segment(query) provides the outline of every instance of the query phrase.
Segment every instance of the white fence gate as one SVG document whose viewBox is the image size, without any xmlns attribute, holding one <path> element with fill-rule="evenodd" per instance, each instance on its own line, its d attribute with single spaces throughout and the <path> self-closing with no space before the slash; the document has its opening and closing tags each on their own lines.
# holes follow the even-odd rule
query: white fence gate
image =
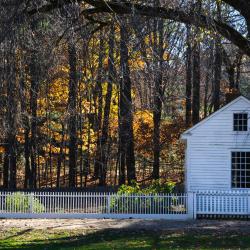
<svg viewBox="0 0 250 250">
<path fill-rule="evenodd" d="M 168 194 L 146 195 L 121 195 L 114 193 L 91 193 L 69 192 L 0 192 L 0 218 L 132 218 L 155 219 L 175 219 L 180 220 L 191 219 L 194 217 L 193 210 L 194 198 L 192 193 L 190 194 Z"/>
<path fill-rule="evenodd" d="M 195 219 L 197 215 L 201 215 L 205 216 L 210 215 L 229 215 L 250 216 L 250 193 L 241 191 L 230 191 L 226 192 L 220 191 L 203 191 L 203 192 L 180 194 L 172 194 L 142 195 L 136 194 L 132 195 L 112 193 L 98 193 L 66 192 L 0 192 L 0 218 L 118 218 L 120 219 L 125 218 L 160 219 L 173 219 L 178 220 Z"/>
</svg>

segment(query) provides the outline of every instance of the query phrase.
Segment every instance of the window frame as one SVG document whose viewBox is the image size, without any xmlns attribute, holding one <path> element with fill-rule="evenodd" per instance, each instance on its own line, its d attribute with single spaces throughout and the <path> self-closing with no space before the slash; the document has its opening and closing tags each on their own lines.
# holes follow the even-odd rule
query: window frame
<svg viewBox="0 0 250 250">
<path fill-rule="evenodd" d="M 234 111 L 232 117 L 232 128 L 234 133 L 245 133 L 249 132 L 249 113 L 246 111 Z M 235 130 L 235 118 L 234 120 L 235 115 L 237 115 L 238 114 L 247 115 L 247 123 L 246 127 L 247 125 L 247 130 L 241 130 L 243 131 L 237 130 Z"/>
<path fill-rule="evenodd" d="M 230 172 L 230 185 L 231 189 L 236 190 L 249 191 L 250 189 L 250 187 L 234 187 L 233 184 L 232 164 L 232 155 L 235 151 L 235 153 L 241 153 L 239 152 L 246 153 L 250 153 L 250 152 L 249 148 L 239 148 L 241 149 L 237 148 L 239 149 L 233 149 L 229 150 L 229 156 Z"/>
</svg>

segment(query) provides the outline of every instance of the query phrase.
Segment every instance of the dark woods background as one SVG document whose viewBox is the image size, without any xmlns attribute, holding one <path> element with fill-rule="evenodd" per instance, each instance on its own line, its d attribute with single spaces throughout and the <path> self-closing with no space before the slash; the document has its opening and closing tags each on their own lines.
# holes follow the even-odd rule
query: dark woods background
<svg viewBox="0 0 250 250">
<path fill-rule="evenodd" d="M 0 174 L 0 186 L 4 188 L 78 188 L 92 186 L 115 186 L 136 180 L 146 185 L 154 179 L 183 183 L 184 148 L 179 139 L 181 133 L 187 128 L 198 122 L 240 94 L 250 95 L 249 72 L 250 42 L 248 35 L 250 28 L 250 6 L 248 1 L 221 1 L 211 0 L 199 1 L 163 0 L 141 1 L 105 1 L 99 0 L 65 1 L 54 1 L 2 0 L 0 4 Z"/>
</svg>

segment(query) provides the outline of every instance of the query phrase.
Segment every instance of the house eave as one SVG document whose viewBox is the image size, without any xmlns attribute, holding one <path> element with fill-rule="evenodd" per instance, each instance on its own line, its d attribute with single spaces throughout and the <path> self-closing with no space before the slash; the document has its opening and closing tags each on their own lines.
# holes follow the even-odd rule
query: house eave
<svg viewBox="0 0 250 250">
<path fill-rule="evenodd" d="M 181 140 L 185 141 L 192 136 L 192 133 L 188 132 L 189 133 L 185 133 L 181 135 Z"/>
</svg>

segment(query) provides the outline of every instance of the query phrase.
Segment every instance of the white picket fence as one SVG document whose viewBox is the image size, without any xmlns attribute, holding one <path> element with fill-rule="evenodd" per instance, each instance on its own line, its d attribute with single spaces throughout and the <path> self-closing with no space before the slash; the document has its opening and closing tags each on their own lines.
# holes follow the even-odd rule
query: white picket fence
<svg viewBox="0 0 250 250">
<path fill-rule="evenodd" d="M 247 191 L 205 191 L 201 192 L 197 192 L 196 197 L 196 209 L 195 213 L 198 215 L 245 215 L 250 216 L 250 193 Z"/>
<path fill-rule="evenodd" d="M 0 192 L 0 218 L 133 218 L 156 219 L 179 219 L 181 220 L 193 218 L 193 198 L 192 194 L 168 194 L 146 195 L 121 195 L 114 193 L 91 193 L 69 192 Z"/>
<path fill-rule="evenodd" d="M 172 219 L 179 220 L 194 219 L 198 216 L 215 215 L 229 215 L 250 216 L 250 193 L 241 191 L 236 192 L 234 191 L 227 192 L 219 191 L 203 191 L 198 193 L 173 194 L 141 195 L 137 194 L 129 195 L 113 193 L 98 193 L 66 192 L 0 192 L 0 218 L 119 218 L 164 219 Z"/>
</svg>

